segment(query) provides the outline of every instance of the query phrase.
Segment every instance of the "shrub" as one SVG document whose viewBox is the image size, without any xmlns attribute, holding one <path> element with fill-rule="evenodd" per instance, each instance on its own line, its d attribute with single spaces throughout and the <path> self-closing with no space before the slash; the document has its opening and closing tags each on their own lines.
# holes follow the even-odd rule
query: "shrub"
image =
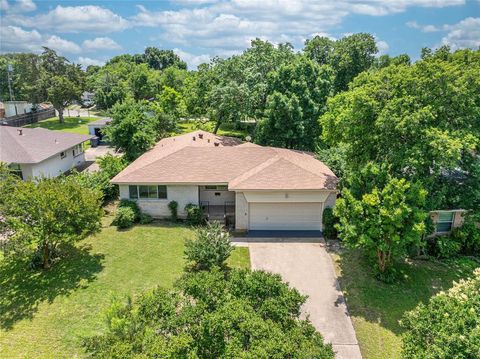
<svg viewBox="0 0 480 359">
<path fill-rule="evenodd" d="M 480 228 L 477 226 L 480 222 L 480 212 L 476 213 L 472 212 L 465 215 L 463 226 L 456 228 L 452 231 L 452 238 L 461 244 L 461 251 L 463 254 L 475 256 L 480 256 Z"/>
<path fill-rule="evenodd" d="M 212 222 L 205 227 L 201 227 L 197 229 L 195 240 L 187 240 L 185 247 L 185 256 L 195 269 L 204 270 L 204 269 L 208 270 L 214 266 L 222 267 L 230 255 L 233 249 L 228 232 L 224 231 L 222 225 L 217 222 Z"/>
<path fill-rule="evenodd" d="M 174 201 L 172 201 L 168 203 L 168 206 L 171 213 L 171 217 L 172 221 L 177 221 L 178 217 L 178 202 Z"/>
<path fill-rule="evenodd" d="M 140 214 L 139 223 L 142 224 L 148 224 L 152 222 L 153 220 L 152 216 L 146 213 L 142 213 Z"/>
<path fill-rule="evenodd" d="M 122 199 L 119 204 L 118 206 L 119 208 L 123 207 L 127 207 L 131 209 L 133 211 L 134 215 L 134 222 L 138 222 L 140 219 L 141 211 L 136 202 L 126 199 Z"/>
<path fill-rule="evenodd" d="M 190 203 L 185 206 L 185 211 L 187 215 L 187 222 L 192 225 L 199 225 L 204 223 L 203 213 L 201 209 L 198 205 L 192 204 Z"/>
<path fill-rule="evenodd" d="M 338 218 L 334 215 L 333 210 L 332 208 L 325 208 L 322 219 L 323 223 L 323 232 L 324 236 L 328 239 L 336 239 L 338 235 L 337 228 L 336 230 L 335 226 L 338 222 Z"/>
<path fill-rule="evenodd" d="M 462 245 L 456 238 L 451 235 L 444 235 L 432 237 L 427 240 L 427 250 L 429 255 L 436 257 L 440 259 L 444 259 L 451 258 L 456 256 L 460 253 Z"/>
<path fill-rule="evenodd" d="M 124 206 L 126 207 L 118 207 L 113 223 L 115 225 L 119 228 L 122 229 L 128 228 L 132 226 L 136 221 L 135 220 L 135 214 L 132 208 L 128 207 Z"/>
<path fill-rule="evenodd" d="M 162 288 L 156 288 L 145 293 L 133 302 L 129 299 L 126 304 L 116 299 L 108 310 L 106 333 L 86 340 L 85 345 L 90 355 L 97 358 L 196 358 L 200 359 L 215 358 L 304 358 L 333 359 L 334 355 L 331 344 L 325 344 L 322 337 L 308 321 L 299 318 L 300 308 L 306 298 L 296 290 L 283 283 L 280 276 L 260 271 L 234 270 L 227 272 L 215 268 L 211 271 L 193 272 L 186 275 L 169 291 Z"/>
<path fill-rule="evenodd" d="M 474 271 L 474 277 L 469 280 L 463 280 L 456 284 L 448 291 L 442 292 L 431 298 L 428 304 L 421 303 L 412 311 L 407 313 L 400 323 L 406 330 L 403 339 L 403 358 L 423 358 L 427 359 L 440 358 L 480 358 L 480 267 Z"/>
</svg>

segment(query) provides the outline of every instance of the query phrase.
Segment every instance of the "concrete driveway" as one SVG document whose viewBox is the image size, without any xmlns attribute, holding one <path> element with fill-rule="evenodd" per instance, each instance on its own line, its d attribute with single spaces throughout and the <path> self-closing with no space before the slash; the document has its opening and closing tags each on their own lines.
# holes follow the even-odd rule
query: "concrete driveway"
<svg viewBox="0 0 480 359">
<path fill-rule="evenodd" d="M 302 310 L 304 318 L 307 313 L 313 325 L 324 337 L 326 341 L 332 343 L 337 358 L 346 359 L 362 358 L 353 326 L 341 291 L 335 274 L 333 264 L 330 256 L 325 249 L 325 244 L 318 239 L 296 238 L 275 238 L 263 239 L 255 238 L 254 240 L 245 239 L 248 243 L 250 254 L 252 269 L 260 269 L 280 274 L 284 280 L 304 294 L 309 296 Z"/>
</svg>

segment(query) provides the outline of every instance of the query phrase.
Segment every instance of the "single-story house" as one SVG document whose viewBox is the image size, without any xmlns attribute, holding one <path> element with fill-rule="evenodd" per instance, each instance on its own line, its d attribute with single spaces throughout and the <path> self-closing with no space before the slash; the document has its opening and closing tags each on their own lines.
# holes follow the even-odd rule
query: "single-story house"
<svg viewBox="0 0 480 359">
<path fill-rule="evenodd" d="M 463 209 L 454 209 L 452 210 L 436 210 L 430 212 L 430 217 L 435 227 L 434 231 L 434 235 L 443 235 L 448 234 L 455 228 L 462 226 L 464 221 L 464 217 L 467 211 Z"/>
<path fill-rule="evenodd" d="M 191 133 L 163 139 L 112 179 L 112 183 L 118 184 L 120 189 L 120 197 L 136 201 L 141 210 L 157 218 L 170 217 L 169 201 L 177 201 L 179 217 L 186 217 L 185 206 L 190 203 L 199 205 L 210 219 L 227 220 L 237 231 L 260 230 L 295 230 L 322 231 L 322 216 L 324 208 L 334 206 L 337 195 L 336 186 L 338 179 L 331 170 L 311 153 L 286 149 L 260 146 L 248 142 L 244 143 L 234 138 L 219 136 L 203 131 L 196 131 Z"/>
<path fill-rule="evenodd" d="M 21 178 L 26 180 L 41 176 L 50 177 L 55 177 L 85 162 L 84 148 L 83 146 L 84 142 L 89 141 L 92 136 L 79 134 L 74 134 L 40 128 L 19 128 L 7 126 L 0 126 L 0 161 L 8 164 Z"/>
<path fill-rule="evenodd" d="M 105 117 L 95 121 L 88 123 L 88 127 L 89 133 L 90 135 L 98 137 L 101 142 L 103 136 L 102 130 L 113 120 L 109 117 Z"/>
</svg>

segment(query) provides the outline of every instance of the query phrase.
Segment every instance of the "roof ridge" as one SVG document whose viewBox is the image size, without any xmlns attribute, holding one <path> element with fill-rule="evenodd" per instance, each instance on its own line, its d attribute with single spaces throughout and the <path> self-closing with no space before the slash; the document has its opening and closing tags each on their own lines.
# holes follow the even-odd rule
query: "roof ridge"
<svg viewBox="0 0 480 359">
<path fill-rule="evenodd" d="M 229 187 L 231 186 L 232 187 L 237 186 L 251 177 L 257 173 L 268 167 L 274 163 L 280 160 L 282 158 L 276 154 L 274 156 L 254 167 L 241 175 L 236 177 L 229 181 Z"/>
<path fill-rule="evenodd" d="M 282 158 L 296 166 L 313 174 L 316 176 L 320 176 L 327 179 L 327 175 L 324 173 L 319 174 L 315 172 L 307 166 L 305 166 L 302 164 L 294 162 L 285 156 L 281 155 L 280 155 Z M 304 156 L 315 161 L 319 161 L 314 156 L 304 152 L 300 153 L 296 152 L 296 150 L 293 150 L 297 155 Z M 281 149 L 279 150 L 283 150 L 285 149 Z"/>
</svg>

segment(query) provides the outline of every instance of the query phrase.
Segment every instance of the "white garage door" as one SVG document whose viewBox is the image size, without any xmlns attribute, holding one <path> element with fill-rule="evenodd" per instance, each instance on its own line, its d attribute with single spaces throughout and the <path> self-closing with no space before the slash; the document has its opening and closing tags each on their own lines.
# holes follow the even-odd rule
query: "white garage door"
<svg viewBox="0 0 480 359">
<path fill-rule="evenodd" d="M 299 203 L 249 203 L 249 209 L 250 217 L 249 226 L 251 230 L 322 230 L 322 203 Z"/>
</svg>

